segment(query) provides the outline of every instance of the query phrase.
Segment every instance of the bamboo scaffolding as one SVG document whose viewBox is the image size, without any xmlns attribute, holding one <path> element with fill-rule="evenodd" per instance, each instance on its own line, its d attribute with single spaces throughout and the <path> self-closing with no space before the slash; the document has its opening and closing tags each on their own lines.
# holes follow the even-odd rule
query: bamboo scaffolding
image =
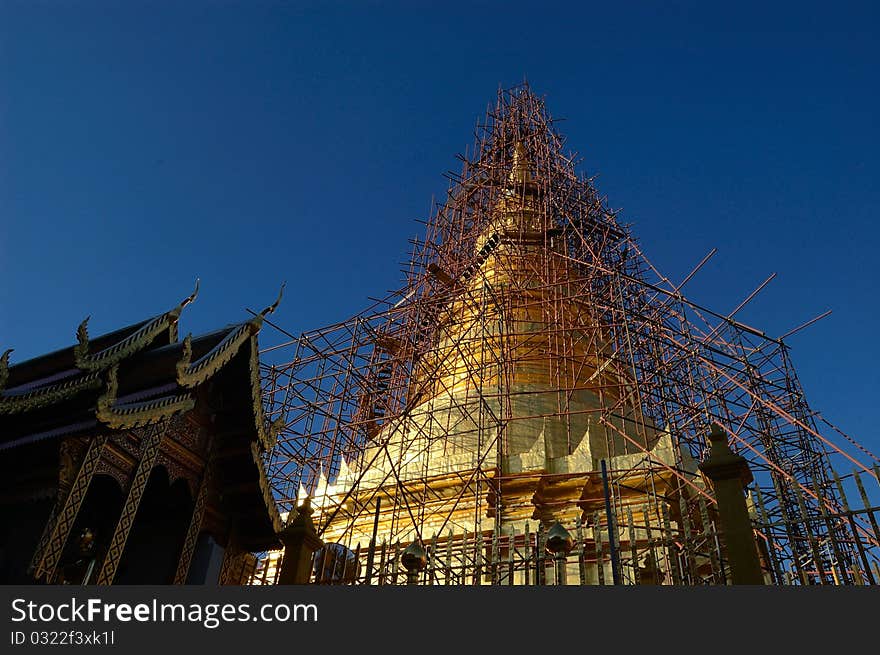
<svg viewBox="0 0 880 655">
<path fill-rule="evenodd" d="M 305 495 L 320 498 L 314 518 L 320 532 L 348 551 L 341 576 L 355 584 L 399 584 L 405 577 L 398 570 L 399 551 L 414 540 L 428 544 L 429 562 L 421 580 L 425 584 L 547 584 L 576 579 L 582 584 L 639 583 L 642 577 L 664 584 L 726 584 L 724 535 L 719 531 L 714 496 L 693 465 L 706 456 L 708 425 L 718 423 L 750 466 L 756 503 L 753 521 L 767 578 L 776 584 L 877 584 L 880 536 L 867 485 L 878 483 L 877 458 L 809 407 L 783 339 L 825 316 L 827 312 L 776 340 L 734 317 L 774 279 L 772 274 L 727 315 L 688 300 L 681 292 L 716 252 L 714 248 L 677 284 L 660 273 L 590 179 L 575 172 L 580 158 L 567 152 L 542 99 L 525 86 L 500 91 L 450 183 L 449 191 L 424 223 L 425 236 L 413 239 L 402 285 L 350 319 L 296 336 L 275 324 L 279 341 L 263 348 L 261 368 L 266 417 L 283 422 L 277 444 L 264 461 L 279 509 L 290 514 Z M 510 470 L 516 440 L 539 424 L 556 426 L 562 457 L 574 463 L 587 425 L 606 474 L 582 462 L 576 470 Z M 567 560 L 545 553 L 546 531 L 555 516 L 576 536 Z M 269 554 L 257 572 L 261 584 L 271 584 L 278 564 Z M 845 490 L 861 497 L 863 509 L 850 509 Z M 834 471 L 844 465 L 857 471 L 841 480 Z M 315 579 L 334 578 L 334 571 L 320 568 Z M 661 438 L 671 445 L 662 457 L 656 449 Z M 457 465 L 445 452 L 456 449 Z"/>
</svg>

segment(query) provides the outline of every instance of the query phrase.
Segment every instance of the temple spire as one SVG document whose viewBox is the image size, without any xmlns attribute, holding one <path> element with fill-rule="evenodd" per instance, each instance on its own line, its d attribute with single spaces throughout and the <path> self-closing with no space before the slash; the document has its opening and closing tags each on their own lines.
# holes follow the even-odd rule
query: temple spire
<svg viewBox="0 0 880 655">
<path fill-rule="evenodd" d="M 528 156 L 526 148 L 522 141 L 517 141 L 514 146 L 513 161 L 509 178 L 510 185 L 522 185 L 533 181 L 529 165 Z"/>
</svg>

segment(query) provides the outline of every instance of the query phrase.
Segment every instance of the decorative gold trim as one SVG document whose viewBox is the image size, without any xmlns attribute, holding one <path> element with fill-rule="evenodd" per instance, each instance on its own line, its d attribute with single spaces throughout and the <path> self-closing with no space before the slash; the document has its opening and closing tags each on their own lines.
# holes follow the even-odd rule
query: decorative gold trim
<svg viewBox="0 0 880 655">
<path fill-rule="evenodd" d="M 176 378 L 179 386 L 184 386 L 181 380 L 185 380 L 189 374 L 189 371 L 191 367 L 192 353 L 192 335 L 190 332 L 184 339 L 182 343 L 182 354 L 181 358 L 176 365 Z"/>
<path fill-rule="evenodd" d="M 260 446 L 264 452 L 273 449 L 277 441 L 277 437 L 284 425 L 283 414 L 268 425 L 262 400 L 262 390 L 259 367 L 259 349 L 256 336 L 252 338 L 249 366 L 251 381 L 251 391 L 256 432 Z"/>
<path fill-rule="evenodd" d="M 118 363 L 127 357 L 139 351 L 162 332 L 168 329 L 171 319 L 170 315 L 166 313 L 152 320 L 135 332 L 123 340 L 93 355 L 89 354 L 88 317 L 81 323 L 77 330 L 77 337 L 78 343 L 74 347 L 74 358 L 77 367 L 84 370 L 94 371 L 103 369 Z"/>
<path fill-rule="evenodd" d="M 192 388 L 204 382 L 218 371 L 234 357 L 246 341 L 250 341 L 250 352 L 249 369 L 251 381 L 252 406 L 257 437 L 262 450 L 270 450 L 274 447 L 278 434 L 284 426 L 283 417 L 280 417 L 267 426 L 262 400 L 262 391 L 259 367 L 259 349 L 256 335 L 250 333 L 254 322 L 247 322 L 228 335 L 216 346 L 194 363 L 190 363 L 192 352 L 192 340 L 190 334 L 184 339 L 182 359 L 177 363 L 177 383 L 184 388 Z"/>
<path fill-rule="evenodd" d="M 119 405 L 115 403 L 118 389 L 118 366 L 114 366 L 108 371 L 106 392 L 98 398 L 96 405 L 96 417 L 103 423 L 114 429 L 129 429 L 157 423 L 179 413 L 189 411 L 195 407 L 195 400 L 186 394 L 167 396 L 144 402 Z"/>
<path fill-rule="evenodd" d="M 108 411 L 115 403 L 118 390 L 118 366 L 113 366 L 107 372 L 105 392 L 96 400 L 96 414 L 100 414 L 103 411 Z"/>
<path fill-rule="evenodd" d="M 60 505 L 59 513 L 51 515 L 35 553 L 33 563 L 35 568 L 34 577 L 39 581 L 44 575 L 47 583 L 53 583 L 56 568 L 69 535 L 82 504 L 96 469 L 100 461 L 108 439 L 108 435 L 100 435 L 90 440 L 88 450 L 80 467 L 70 492 Z"/>
<path fill-rule="evenodd" d="M 284 526 L 282 521 L 264 468 L 260 451 L 256 443 L 252 442 L 250 446 L 251 455 L 258 470 L 258 483 L 271 521 L 273 525 L 273 529 L 276 534 L 282 530 Z"/>
<path fill-rule="evenodd" d="M 173 584 L 182 585 L 186 583 L 199 533 L 203 525 L 203 521 L 209 493 L 213 471 L 213 464 L 211 456 L 205 463 L 202 475 L 185 539 L 178 562 Z"/>
<path fill-rule="evenodd" d="M 267 427 L 262 400 L 262 388 L 260 380 L 259 363 L 259 350 L 256 336 L 259 331 L 266 316 L 275 312 L 281 302 L 286 285 L 286 281 L 281 284 L 277 298 L 273 303 L 265 308 L 253 319 L 249 322 L 252 327 L 253 340 L 251 344 L 251 355 L 249 365 L 251 377 L 253 409 L 256 430 L 260 447 L 265 451 L 271 450 L 275 445 L 277 437 L 284 425 L 283 416 L 280 416 Z"/>
<path fill-rule="evenodd" d="M 205 459 L 186 446 L 179 442 L 179 433 L 175 431 L 173 434 L 174 439 L 169 439 L 163 446 L 163 451 L 183 469 L 192 472 L 200 470 L 204 465 Z"/>
<path fill-rule="evenodd" d="M 77 328 L 77 344 L 73 349 L 76 366 L 81 369 L 91 371 L 101 370 L 116 364 L 147 346 L 154 338 L 166 330 L 170 330 L 172 338 L 176 341 L 176 326 L 183 309 L 197 298 L 199 287 L 199 280 L 197 279 L 194 291 L 173 309 L 151 320 L 128 337 L 113 345 L 92 355 L 89 354 L 88 316 Z"/>
<path fill-rule="evenodd" d="M 249 369 L 251 381 L 252 406 L 257 437 L 262 450 L 270 450 L 274 447 L 278 434 L 284 426 L 283 417 L 280 417 L 267 426 L 262 400 L 262 391 L 259 367 L 259 351 L 256 334 L 250 334 L 254 323 L 251 321 L 240 326 L 228 335 L 216 346 L 194 363 L 190 363 L 192 355 L 192 339 L 190 334 L 184 339 L 182 359 L 177 363 L 177 384 L 184 388 L 192 388 L 204 382 L 218 371 L 236 355 L 244 343 L 250 340 L 250 352 Z"/>
<path fill-rule="evenodd" d="M 34 410 L 72 397 L 79 393 L 87 390 L 100 389 L 101 385 L 100 375 L 96 372 L 67 381 L 41 388 L 34 389 L 20 394 L 0 397 L 0 414 L 14 414 Z"/>
<path fill-rule="evenodd" d="M 168 428 L 167 424 L 166 426 L 152 428 L 149 435 L 141 437 L 142 448 L 135 473 L 129 486 L 125 501 L 97 579 L 96 584 L 100 586 L 111 585 L 115 578 L 131 529 L 133 525 L 152 470 L 160 453 L 162 441 Z"/>
<path fill-rule="evenodd" d="M 163 421 L 177 414 L 192 410 L 195 406 L 195 400 L 186 394 L 165 397 L 153 401 L 128 405 L 115 406 L 98 414 L 98 419 L 110 427 L 116 429 L 127 429 L 145 426 Z"/>
<path fill-rule="evenodd" d="M 277 299 L 251 320 L 239 326 L 206 354 L 193 363 L 192 358 L 192 336 L 188 335 L 184 340 L 182 357 L 176 366 L 176 376 L 178 385 L 185 388 L 192 388 L 204 382 L 232 359 L 247 340 L 251 339 L 251 350 L 249 364 L 251 379 L 253 411 L 255 420 L 255 427 L 259 443 L 263 450 L 270 450 L 274 447 L 278 434 L 284 426 L 283 417 L 279 417 L 267 427 L 262 401 L 262 389 L 260 381 L 258 345 L 256 336 L 261 328 L 264 318 L 275 311 L 281 302 L 286 282 L 281 285 Z"/>
<path fill-rule="evenodd" d="M 213 348 L 195 362 L 191 364 L 192 352 L 192 338 L 190 334 L 183 341 L 183 354 L 176 366 L 176 376 L 178 385 L 185 388 L 192 388 L 204 382 L 214 374 L 234 357 L 243 343 L 250 337 L 251 326 L 249 322 L 241 325 L 225 337 Z"/>
</svg>

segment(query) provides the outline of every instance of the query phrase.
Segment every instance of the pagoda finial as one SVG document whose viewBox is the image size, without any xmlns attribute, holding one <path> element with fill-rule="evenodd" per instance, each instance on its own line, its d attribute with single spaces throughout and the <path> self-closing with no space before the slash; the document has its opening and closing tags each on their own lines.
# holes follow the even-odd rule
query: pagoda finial
<svg viewBox="0 0 880 655">
<path fill-rule="evenodd" d="M 513 161 L 509 177 L 510 184 L 522 185 L 533 181 L 529 166 L 527 150 L 523 141 L 519 140 L 514 145 Z"/>
</svg>

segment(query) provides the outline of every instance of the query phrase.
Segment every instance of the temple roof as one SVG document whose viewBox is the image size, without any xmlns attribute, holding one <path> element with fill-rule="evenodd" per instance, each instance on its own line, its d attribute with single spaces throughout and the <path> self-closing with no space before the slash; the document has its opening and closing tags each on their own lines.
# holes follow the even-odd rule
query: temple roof
<svg viewBox="0 0 880 655">
<path fill-rule="evenodd" d="M 252 533 L 273 534 L 282 527 L 263 470 L 262 454 L 273 447 L 276 427 L 268 424 L 263 409 L 259 372 L 258 335 L 266 315 L 274 311 L 281 297 L 254 317 L 205 334 L 178 339 L 178 323 L 182 310 L 196 298 L 198 284 L 195 292 L 170 310 L 129 326 L 93 338 L 88 335 L 87 319 L 77 328 L 75 345 L 10 366 L 10 351 L 0 352 L 0 453 L 67 436 L 91 437 L 99 434 L 142 427 L 194 410 L 210 421 L 219 437 L 223 478 L 235 481 L 237 509 L 261 525 Z"/>
</svg>

